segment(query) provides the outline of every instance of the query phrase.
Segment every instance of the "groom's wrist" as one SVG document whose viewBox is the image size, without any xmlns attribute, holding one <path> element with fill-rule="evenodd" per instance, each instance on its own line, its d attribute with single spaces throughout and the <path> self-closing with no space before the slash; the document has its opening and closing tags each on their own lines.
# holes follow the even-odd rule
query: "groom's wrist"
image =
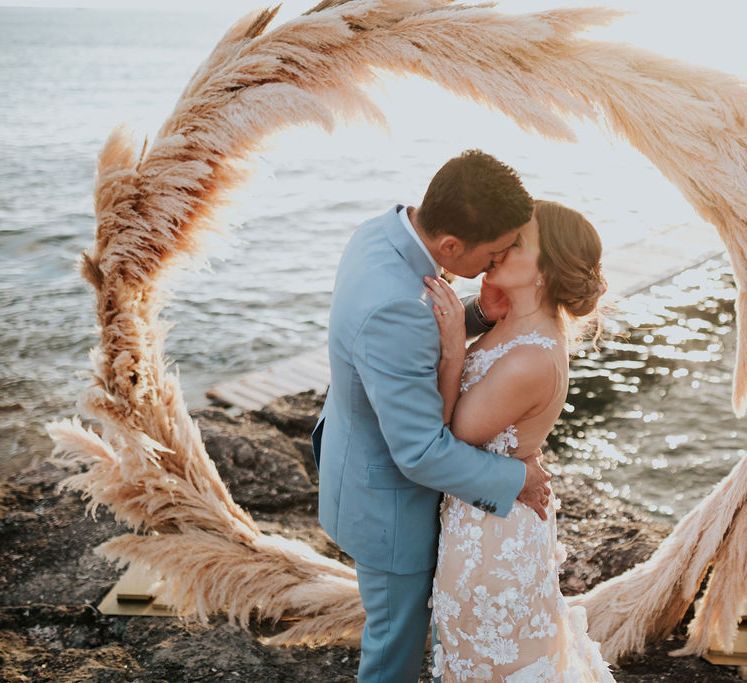
<svg viewBox="0 0 747 683">
<path fill-rule="evenodd" d="M 476 317 L 479 322 L 483 325 L 487 327 L 492 327 L 495 325 L 495 321 L 488 319 L 481 306 L 479 302 L 479 294 L 473 300 L 473 309 Z"/>
</svg>

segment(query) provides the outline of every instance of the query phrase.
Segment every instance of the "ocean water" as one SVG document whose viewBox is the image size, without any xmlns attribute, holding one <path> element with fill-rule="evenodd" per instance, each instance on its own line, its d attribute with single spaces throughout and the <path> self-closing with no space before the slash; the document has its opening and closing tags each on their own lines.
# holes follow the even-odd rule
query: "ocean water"
<svg viewBox="0 0 747 683">
<path fill-rule="evenodd" d="M 335 266 L 355 225 L 399 202 L 417 205 L 433 173 L 447 159 L 465 149 L 480 146 L 518 169 L 533 195 L 556 199 L 583 211 L 598 228 L 609 251 L 663 226 L 692 222 L 710 230 L 646 159 L 592 124 L 577 124 L 578 144 L 552 143 L 527 133 L 501 115 L 447 95 L 428 83 L 382 76 L 370 95 L 390 119 L 388 130 L 353 120 L 330 136 L 311 127 L 285 131 L 269 139 L 222 219 L 229 237 L 209 240 L 209 268 L 173 276 L 174 302 L 164 315 L 175 323 L 167 341 L 167 354 L 178 366 L 189 407 L 206 405 L 205 390 L 221 380 L 324 343 Z M 131 125 L 138 140 L 154 133 L 171 110 L 186 81 L 229 23 L 224 15 L 146 11 L 0 8 L 0 295 L 0 476 L 45 456 L 52 445 L 42 426 L 47 420 L 75 414 L 75 400 L 89 378 L 88 351 L 97 341 L 92 292 L 77 273 L 78 255 L 92 244 L 94 229 L 92 189 L 97 154 L 110 130 L 122 121 Z M 717 259 L 623 304 L 610 321 L 612 341 L 576 360 L 568 410 L 550 442 L 565 467 L 596 479 L 600 487 L 666 517 L 679 518 L 743 455 L 741 426 L 729 412 L 730 376 L 734 353 L 733 308 L 734 288 L 727 264 Z M 459 282 L 460 292 L 473 291 L 475 283 Z"/>
</svg>

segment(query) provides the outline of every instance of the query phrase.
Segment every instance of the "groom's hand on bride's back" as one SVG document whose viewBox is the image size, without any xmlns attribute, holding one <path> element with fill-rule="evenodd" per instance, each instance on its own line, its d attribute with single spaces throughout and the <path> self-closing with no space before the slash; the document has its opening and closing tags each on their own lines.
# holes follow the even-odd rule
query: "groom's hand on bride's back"
<svg viewBox="0 0 747 683">
<path fill-rule="evenodd" d="M 524 460 L 526 467 L 526 476 L 524 486 L 516 499 L 535 510 L 542 520 L 547 520 L 547 513 L 546 509 L 549 501 L 549 497 L 551 492 L 548 483 L 552 476 L 541 466 L 540 462 L 542 455 L 541 450 Z"/>
</svg>

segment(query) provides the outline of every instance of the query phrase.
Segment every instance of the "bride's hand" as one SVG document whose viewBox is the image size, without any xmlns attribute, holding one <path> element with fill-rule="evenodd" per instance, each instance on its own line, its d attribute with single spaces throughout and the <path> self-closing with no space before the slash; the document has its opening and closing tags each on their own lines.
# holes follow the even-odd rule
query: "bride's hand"
<svg viewBox="0 0 747 683">
<path fill-rule="evenodd" d="M 466 334 L 464 306 L 451 287 L 442 278 L 424 278 L 430 296 L 433 301 L 433 308 L 440 332 L 442 359 L 460 361 L 464 359 L 466 340 Z"/>
</svg>

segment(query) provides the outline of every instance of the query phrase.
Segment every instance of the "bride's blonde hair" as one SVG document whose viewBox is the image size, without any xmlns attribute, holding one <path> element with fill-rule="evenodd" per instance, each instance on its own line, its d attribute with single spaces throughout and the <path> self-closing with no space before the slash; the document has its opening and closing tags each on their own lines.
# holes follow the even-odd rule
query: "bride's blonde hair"
<svg viewBox="0 0 747 683">
<path fill-rule="evenodd" d="M 594 343 L 598 340 L 602 330 L 599 301 L 607 289 L 607 283 L 601 270 L 602 243 L 594 226 L 579 212 L 554 201 L 534 200 L 534 211 L 539 227 L 539 240 L 540 252 L 538 266 L 544 280 L 544 297 L 556 309 L 565 323 L 569 337 L 578 337 L 590 328 L 594 329 L 593 335 Z"/>
</svg>

